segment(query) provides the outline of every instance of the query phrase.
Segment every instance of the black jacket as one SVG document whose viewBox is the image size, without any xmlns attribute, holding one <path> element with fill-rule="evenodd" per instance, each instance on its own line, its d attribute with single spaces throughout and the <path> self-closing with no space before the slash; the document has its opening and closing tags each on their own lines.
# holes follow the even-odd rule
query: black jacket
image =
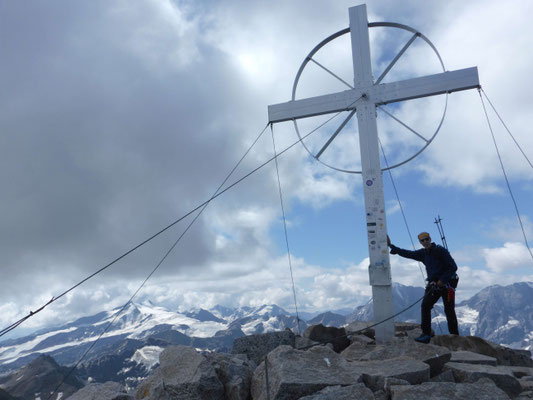
<svg viewBox="0 0 533 400">
<path fill-rule="evenodd" d="M 429 282 L 435 282 L 439 280 L 445 284 L 449 283 L 451 279 L 455 274 L 457 270 L 457 266 L 447 249 L 439 245 L 432 243 L 430 248 L 426 250 L 425 248 L 414 251 L 407 250 L 391 245 L 391 254 L 397 254 L 403 257 L 416 260 L 421 262 L 425 265 Z"/>
</svg>

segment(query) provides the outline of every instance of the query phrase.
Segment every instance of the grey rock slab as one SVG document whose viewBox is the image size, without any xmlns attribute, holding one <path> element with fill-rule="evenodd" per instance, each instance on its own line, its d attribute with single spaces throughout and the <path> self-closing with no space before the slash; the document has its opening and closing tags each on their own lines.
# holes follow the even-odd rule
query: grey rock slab
<svg viewBox="0 0 533 400">
<path fill-rule="evenodd" d="M 234 340 L 232 350 L 232 354 L 246 354 L 250 360 L 252 360 L 258 365 L 263 361 L 267 354 L 276 348 L 281 345 L 287 345 L 295 347 L 295 336 L 293 332 L 289 330 L 284 331 L 273 332 L 262 334 L 246 336 Z"/>
<path fill-rule="evenodd" d="M 483 378 L 488 378 L 494 382 L 499 388 L 503 390 L 509 395 L 513 397 L 517 395 L 521 392 L 521 387 L 517 378 L 515 378 L 510 369 L 504 366 L 497 366 L 497 367 L 486 365 L 476 364 L 456 363 L 450 362 L 445 365 L 445 370 L 450 370 L 453 372 L 456 382 L 467 383 L 471 383 Z"/>
<path fill-rule="evenodd" d="M 453 351 L 466 350 L 496 358 L 499 365 L 533 367 L 533 359 L 531 359 L 531 352 L 524 350 L 518 350 L 512 349 L 493 343 L 487 341 L 481 338 L 473 336 L 439 335 L 432 338 L 432 343 L 441 346 L 446 347 Z"/>
<path fill-rule="evenodd" d="M 99 400 L 103 399 L 110 400 L 131 400 L 134 398 L 127 394 L 124 388 L 120 383 L 114 382 L 108 382 L 104 383 L 91 383 L 76 392 L 67 398 L 70 400 Z"/>
<path fill-rule="evenodd" d="M 445 399 L 464 400 L 509 400 L 510 398 L 507 394 L 492 383 L 486 382 L 478 382 L 471 384 L 467 383 L 433 382 L 427 382 L 420 385 L 412 386 L 393 386 L 391 389 L 391 400 L 441 400 Z"/>
<path fill-rule="evenodd" d="M 452 351 L 451 356 L 451 362 L 488 365 L 497 366 L 497 358 L 487 356 L 469 351 L 459 350 L 461 351 Z"/>
<path fill-rule="evenodd" d="M 430 380 L 430 368 L 425 362 L 403 357 L 402 358 L 390 359 L 385 361 L 356 361 L 351 363 L 354 369 L 362 373 L 364 382 L 368 387 L 375 391 L 385 388 L 386 378 L 394 378 L 404 380 L 412 384 L 419 384 Z"/>
<path fill-rule="evenodd" d="M 357 370 L 344 358 L 327 347 L 321 346 L 314 347 L 306 351 L 297 350 L 289 346 L 280 346 L 268 354 L 266 361 L 260 364 L 254 372 L 251 391 L 253 400 L 265 400 L 267 396 L 267 387 L 271 400 L 288 400 L 310 395 L 328 386 L 346 386 L 362 382 L 362 373 Z"/>
<path fill-rule="evenodd" d="M 526 392 L 522 392 L 519 396 L 514 399 L 516 400 L 524 400 L 533 399 L 533 391 L 524 391 Z"/>
<path fill-rule="evenodd" d="M 451 358 L 451 352 L 446 348 L 429 344 L 422 344 L 409 340 L 405 340 L 400 338 L 386 344 L 376 345 L 374 350 L 360 357 L 359 360 L 363 361 L 376 360 L 386 360 L 399 357 L 407 357 L 424 362 L 430 366 L 430 376 L 436 376 L 441 372 L 443 367 Z"/>
<path fill-rule="evenodd" d="M 371 390 L 367 388 L 364 384 L 355 384 L 357 385 L 341 386 L 329 386 L 311 395 L 302 397 L 298 400 L 351 400 L 355 399 L 362 400 L 375 400 L 374 395 Z"/>
</svg>

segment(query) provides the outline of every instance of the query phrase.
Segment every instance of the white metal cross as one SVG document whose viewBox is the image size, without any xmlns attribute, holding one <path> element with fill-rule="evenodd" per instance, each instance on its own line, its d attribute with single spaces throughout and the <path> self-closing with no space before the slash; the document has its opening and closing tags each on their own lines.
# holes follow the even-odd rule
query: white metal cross
<svg viewBox="0 0 533 400">
<path fill-rule="evenodd" d="M 366 5 L 349 8 L 350 29 L 354 77 L 354 89 L 325 95 L 268 106 L 269 121 L 272 123 L 303 118 L 342 111 L 356 110 L 358 122 L 368 241 L 370 259 L 369 278 L 372 287 L 374 318 L 376 322 L 382 321 L 394 315 L 389 254 L 386 241 L 387 233 L 382 176 L 377 131 L 376 106 L 389 103 L 447 93 L 479 87 L 479 81 L 476 67 L 453 71 L 390 83 L 374 82 L 371 63 L 368 25 Z M 375 327 L 376 341 L 390 341 L 394 335 L 394 320 L 391 319 Z"/>
</svg>

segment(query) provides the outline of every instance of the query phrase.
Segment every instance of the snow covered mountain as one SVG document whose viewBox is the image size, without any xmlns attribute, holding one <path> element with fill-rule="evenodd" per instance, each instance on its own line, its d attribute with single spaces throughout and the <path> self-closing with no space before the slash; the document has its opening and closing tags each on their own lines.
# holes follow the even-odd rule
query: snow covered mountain
<svg viewBox="0 0 533 400">
<path fill-rule="evenodd" d="M 457 309 L 464 325 L 470 328 L 469 334 L 479 336 L 496 343 L 515 348 L 533 350 L 533 282 L 521 282 L 506 286 L 498 285 L 487 287 L 469 299 L 458 304 Z"/>
<path fill-rule="evenodd" d="M 169 345 L 182 344 L 200 349 L 229 352 L 234 339 L 242 336 L 289 328 L 298 333 L 297 318 L 276 305 L 267 305 L 234 309 L 218 305 L 210 310 L 197 309 L 182 313 L 149 304 L 130 304 L 124 312 L 111 326 L 84 359 L 74 373 L 83 380 L 101 382 L 114 379 L 132 388 L 156 366 L 160 352 Z M 462 334 L 474 334 L 495 342 L 518 348 L 530 349 L 533 338 L 533 283 L 516 283 L 509 286 L 491 286 L 457 305 L 456 309 Z M 115 317 L 116 310 L 82 318 L 60 327 L 37 332 L 29 336 L 0 342 L 0 376 L 0 388 L 5 389 L 1 383 L 13 376 L 14 372 L 44 354 L 52 357 L 60 365 L 74 365 L 96 340 Z M 328 312 L 322 314 L 307 322 L 300 320 L 299 333 L 303 332 L 309 324 L 322 323 L 326 325 L 341 326 L 354 320 L 372 320 L 372 303 L 357 307 L 351 315 L 345 316 Z M 395 311 L 399 311 L 414 303 L 423 296 L 423 288 L 412 287 L 394 284 Z M 441 305 L 436 305 L 433 321 L 436 334 L 447 333 L 446 322 Z M 420 321 L 420 302 L 398 317 L 398 321 Z"/>
<path fill-rule="evenodd" d="M 281 308 L 274 305 L 265 305 L 258 307 L 245 307 L 231 310 L 218 306 L 212 312 L 207 310 L 194 310 L 183 313 L 176 312 L 149 304 L 130 304 L 103 335 L 102 334 L 119 309 L 82 318 L 61 327 L 37 332 L 30 336 L 0 342 L 0 375 L 14 371 L 43 354 L 53 357 L 60 365 L 74 365 L 90 346 L 94 345 L 78 367 L 76 372 L 82 379 L 97 381 L 116 380 L 129 386 L 135 386 L 138 380 L 146 376 L 157 363 L 159 353 L 166 347 L 170 345 L 182 344 L 205 350 L 230 351 L 234 339 L 246 335 L 290 328 L 296 331 L 297 319 Z M 304 321 L 300 321 L 300 329 L 304 330 L 307 326 Z M 101 339 L 94 346 L 95 340 L 101 335 Z"/>
<path fill-rule="evenodd" d="M 492 342 L 519 349 L 533 350 L 533 282 L 520 282 L 507 286 L 491 286 L 484 289 L 469 299 L 456 304 L 456 311 L 461 335 L 475 335 L 486 339 Z M 422 297 L 424 293 L 424 288 L 405 286 L 398 284 L 393 284 L 394 311 L 398 312 L 412 304 Z M 436 334 L 448 334 L 447 324 L 442 304 L 440 300 L 435 306 L 432 315 L 432 325 Z M 356 320 L 373 321 L 373 308 L 371 303 L 356 308 L 347 318 L 348 323 Z M 420 303 L 398 316 L 397 320 L 409 322 L 420 322 Z"/>
</svg>

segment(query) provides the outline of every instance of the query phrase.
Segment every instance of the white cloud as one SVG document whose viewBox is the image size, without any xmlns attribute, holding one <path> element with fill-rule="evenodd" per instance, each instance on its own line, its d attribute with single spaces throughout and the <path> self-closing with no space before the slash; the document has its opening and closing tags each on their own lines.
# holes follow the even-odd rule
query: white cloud
<svg viewBox="0 0 533 400">
<path fill-rule="evenodd" d="M 4 140 L 0 150 L 1 205 L 4 212 L 1 244 L 3 285 L 0 318 L 5 324 L 39 306 L 206 199 L 264 125 L 267 105 L 289 100 L 294 76 L 305 55 L 323 38 L 347 26 L 349 1 L 199 2 L 146 1 L 141 3 L 93 1 L 72 7 L 34 6 L 32 14 L 14 1 L 0 16 L 0 28 L 7 39 L 0 44 L 5 60 L 3 64 L 0 125 Z M 291 310 L 292 292 L 286 256 L 279 256 L 271 232 L 281 217 L 275 168 L 271 164 L 209 205 L 206 211 L 139 296 L 178 307 L 275 302 Z M 498 1 L 454 1 L 446 3 L 411 1 L 396 5 L 380 0 L 368 5 L 371 20 L 388 20 L 416 26 L 436 44 L 449 70 L 478 65 L 482 84 L 525 149 L 533 148 L 533 138 L 525 128 L 533 125 L 529 84 L 532 3 L 519 0 L 503 7 Z M 501 193 L 502 180 L 476 92 L 451 94 L 447 118 L 440 134 L 418 160 L 401 168 L 403 176 L 418 168 L 430 185 L 457 187 L 488 193 Z M 109 309 L 125 302 L 183 229 L 188 219 L 27 322 L 27 327 L 51 323 Z M 342 200 L 362 204 L 360 178 L 330 170 L 311 160 L 300 144 L 278 159 L 287 214 L 297 201 L 318 211 Z M 330 269 L 293 257 L 298 297 L 304 308 L 320 310 L 355 305 L 370 292 L 366 261 L 357 263 L 365 254 L 354 254 L 347 267 Z M 511 252 L 521 256 L 510 264 L 517 269 L 524 260 L 519 233 L 500 220 L 486 230 L 506 242 L 502 247 L 477 251 L 486 256 L 489 272 L 465 268 L 463 290 L 470 292 L 486 285 L 525 277 L 499 274 Z M 400 131 L 394 122 L 384 119 L 381 138 L 391 162 L 408 154 L 418 138 Z M 524 187 L 533 175 L 504 132 L 496 132 L 511 178 Z M 440 119 L 442 103 L 414 103 L 396 113 L 424 131 Z M 324 155 L 343 164 L 358 164 L 358 139 L 342 134 Z M 420 287 L 423 283 L 417 263 L 392 257 L 393 280 Z M 303 77 L 299 95 L 343 86 L 317 68 Z M 342 74 L 350 70 L 350 58 L 343 41 L 319 59 Z M 272 142 L 268 131 L 238 172 L 248 171 L 272 156 Z M 391 71 L 390 79 L 412 73 L 427 73 L 427 63 L 418 61 L 413 52 Z M 277 152 L 298 139 L 290 122 L 275 127 Z M 377 59 L 387 51 L 388 36 L 383 31 L 373 36 Z M 302 223 L 306 217 L 293 214 L 289 222 Z M 524 215 L 528 235 L 532 233 L 530 220 Z M 390 215 L 398 210 L 389 206 Z"/>
<path fill-rule="evenodd" d="M 523 243 L 511 242 L 506 242 L 503 247 L 484 249 L 484 255 L 487 266 L 492 272 L 506 272 L 523 267 L 529 266 L 533 264 L 533 261 L 530 253 Z"/>
</svg>

